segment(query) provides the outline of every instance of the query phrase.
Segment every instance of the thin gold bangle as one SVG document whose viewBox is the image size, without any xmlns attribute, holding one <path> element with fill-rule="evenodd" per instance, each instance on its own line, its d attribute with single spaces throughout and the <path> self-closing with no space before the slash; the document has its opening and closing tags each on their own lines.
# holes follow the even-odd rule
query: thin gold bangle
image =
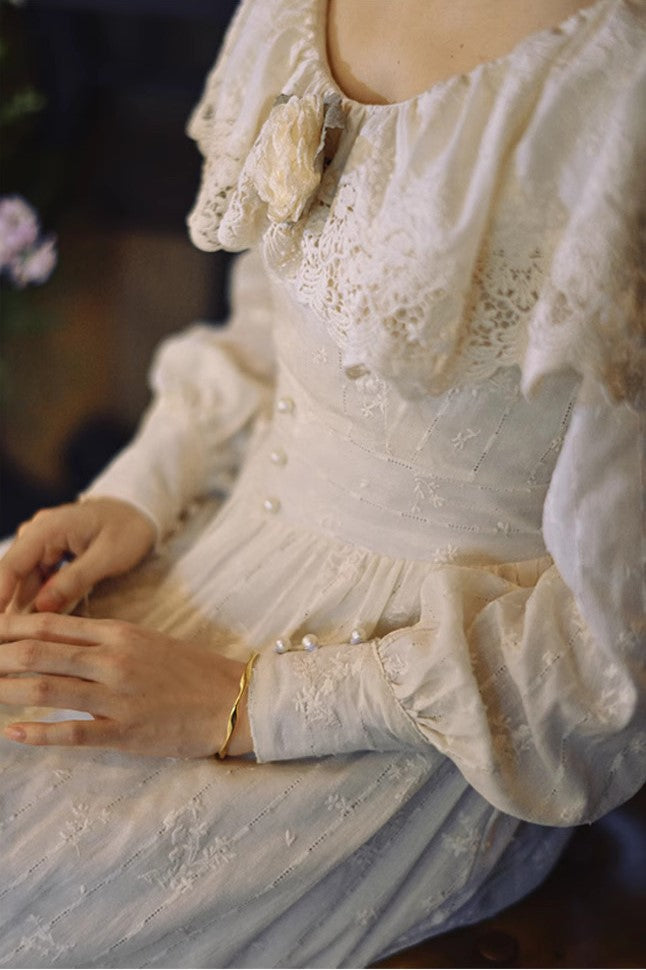
<svg viewBox="0 0 646 970">
<path fill-rule="evenodd" d="M 216 759 L 223 760 L 227 757 L 229 747 L 237 721 L 238 713 L 238 708 L 245 692 L 249 684 L 254 665 L 260 654 L 256 652 L 251 655 L 246 665 L 241 676 L 239 684 L 239 690 L 229 715 L 226 734 L 223 743 L 215 755 Z"/>
</svg>

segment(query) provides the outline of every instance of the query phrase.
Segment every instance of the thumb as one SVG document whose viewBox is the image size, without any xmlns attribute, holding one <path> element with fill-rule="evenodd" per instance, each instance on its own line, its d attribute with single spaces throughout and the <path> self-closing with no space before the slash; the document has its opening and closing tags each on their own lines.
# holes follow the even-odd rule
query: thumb
<svg viewBox="0 0 646 970">
<path fill-rule="evenodd" d="M 108 574 L 106 556 L 102 550 L 100 542 L 95 542 L 84 552 L 76 558 L 62 565 L 42 587 L 34 602 L 35 609 L 40 612 L 70 612 L 83 597 L 92 590 L 93 586 Z"/>
</svg>

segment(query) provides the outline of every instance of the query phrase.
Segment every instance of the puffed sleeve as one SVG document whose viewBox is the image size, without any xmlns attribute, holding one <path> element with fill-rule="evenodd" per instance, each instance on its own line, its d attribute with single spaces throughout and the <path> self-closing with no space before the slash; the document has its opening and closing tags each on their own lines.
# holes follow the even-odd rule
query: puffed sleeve
<svg viewBox="0 0 646 970">
<path fill-rule="evenodd" d="M 273 390 L 272 306 L 270 288 L 259 256 L 253 251 L 238 258 L 233 273 L 231 321 L 224 328 L 198 324 L 164 342 L 158 350 L 150 373 L 153 398 L 133 441 L 88 488 L 83 497 L 110 496 L 130 502 L 153 519 L 160 539 L 173 529 L 185 508 L 194 500 L 216 490 L 226 490 L 240 463 L 254 419 L 269 406 Z"/>
<path fill-rule="evenodd" d="M 543 824 L 570 825 L 593 820 L 632 795 L 646 776 L 646 690 L 643 568 L 644 462 L 644 416 L 625 404 L 611 404 L 600 389 L 595 399 L 588 386 L 574 411 L 544 506 L 544 537 L 552 559 L 490 569 L 447 564 L 430 567 L 421 592 L 420 622 L 370 642 L 261 658 L 253 678 L 250 705 L 252 729 L 259 760 L 318 756 L 338 751 L 434 746 L 453 760 L 468 781 L 490 802 L 507 813 Z M 321 695 L 330 712 L 325 719 L 316 716 L 319 707 L 306 701 Z"/>
</svg>

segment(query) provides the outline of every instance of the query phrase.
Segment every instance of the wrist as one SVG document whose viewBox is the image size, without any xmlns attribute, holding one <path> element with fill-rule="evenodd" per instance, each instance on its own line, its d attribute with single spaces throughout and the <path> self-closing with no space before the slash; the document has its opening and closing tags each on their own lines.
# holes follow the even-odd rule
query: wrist
<svg viewBox="0 0 646 970">
<path fill-rule="evenodd" d="M 79 494 L 76 501 L 81 505 L 91 505 L 111 511 L 116 515 L 122 517 L 127 516 L 130 522 L 136 523 L 139 531 L 146 534 L 149 538 L 151 547 L 157 543 L 159 538 L 159 527 L 152 513 L 136 502 L 128 498 L 108 494 L 96 493 L 90 490 Z"/>
</svg>

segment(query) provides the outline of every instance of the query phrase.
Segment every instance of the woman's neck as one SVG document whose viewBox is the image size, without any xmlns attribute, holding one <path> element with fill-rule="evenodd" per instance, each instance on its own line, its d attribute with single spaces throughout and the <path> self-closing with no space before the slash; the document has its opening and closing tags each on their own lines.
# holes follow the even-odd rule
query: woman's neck
<svg viewBox="0 0 646 970">
<path fill-rule="evenodd" d="M 471 71 L 481 63 L 504 57 L 524 38 L 538 31 L 558 25 L 581 8 L 591 5 L 591 0 L 328 0 L 327 22 L 328 59 L 335 79 L 349 98 L 368 103 L 387 103 L 405 100 L 452 76 Z"/>
</svg>

